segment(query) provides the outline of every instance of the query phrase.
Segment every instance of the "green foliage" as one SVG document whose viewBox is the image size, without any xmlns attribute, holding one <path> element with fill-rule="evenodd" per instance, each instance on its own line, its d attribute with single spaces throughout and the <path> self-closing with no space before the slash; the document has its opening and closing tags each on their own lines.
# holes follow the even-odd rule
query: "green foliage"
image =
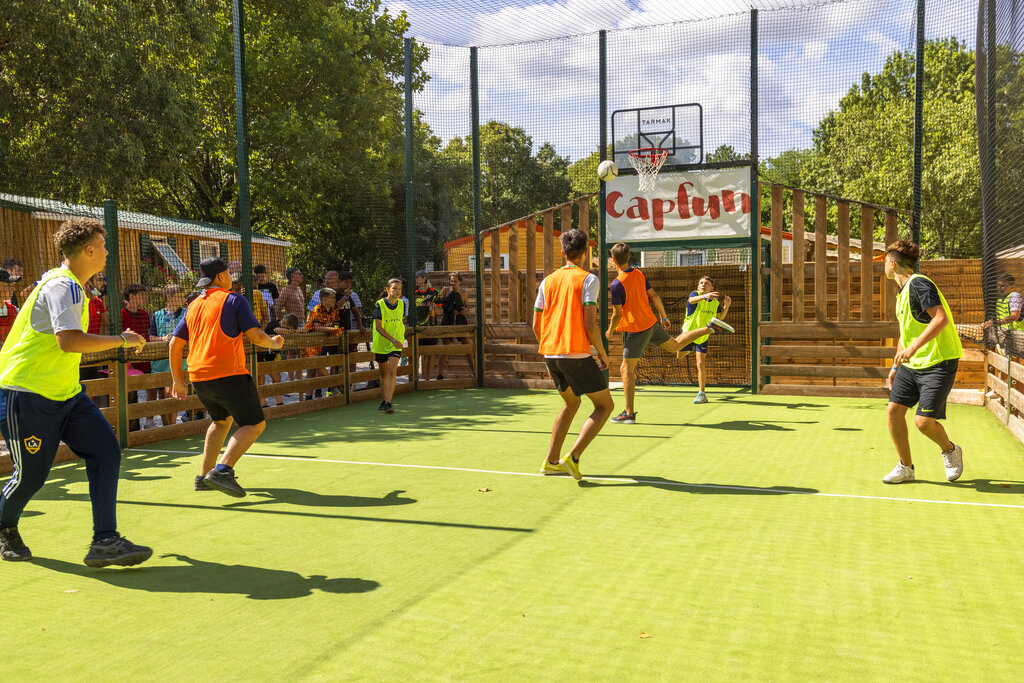
<svg viewBox="0 0 1024 683">
<path fill-rule="evenodd" d="M 898 51 L 889 57 L 879 75 L 864 74 L 861 84 L 853 86 L 840 103 L 839 109 L 826 115 L 814 132 L 814 149 L 794 163 L 781 157 L 766 162 L 768 167 L 777 166 L 786 184 L 909 210 L 913 204 L 913 145 L 914 55 Z M 980 173 L 978 164 L 974 93 L 974 53 L 954 38 L 927 41 L 925 48 L 924 117 L 921 242 L 927 257 L 977 257 L 980 253 Z M 879 226 L 877 238 L 883 237 Z"/>
</svg>

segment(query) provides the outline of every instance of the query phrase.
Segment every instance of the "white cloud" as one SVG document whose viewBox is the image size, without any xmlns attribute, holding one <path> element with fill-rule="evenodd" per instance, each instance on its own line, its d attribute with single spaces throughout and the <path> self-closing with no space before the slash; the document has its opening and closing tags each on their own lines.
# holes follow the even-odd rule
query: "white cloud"
<svg viewBox="0 0 1024 683">
<path fill-rule="evenodd" d="M 805 44 L 802 57 L 807 60 L 816 61 L 824 57 L 828 50 L 828 44 L 823 41 L 813 41 Z"/>
</svg>

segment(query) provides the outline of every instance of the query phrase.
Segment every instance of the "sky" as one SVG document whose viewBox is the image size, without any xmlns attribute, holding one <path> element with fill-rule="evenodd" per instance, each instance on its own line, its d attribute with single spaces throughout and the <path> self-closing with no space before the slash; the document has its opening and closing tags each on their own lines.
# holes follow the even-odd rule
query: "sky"
<svg viewBox="0 0 1024 683">
<path fill-rule="evenodd" d="M 470 134 L 469 45 L 478 45 L 481 123 L 494 119 L 525 128 L 536 148 L 546 142 L 572 161 L 586 156 L 600 147 L 598 30 L 607 29 L 608 111 L 686 103 L 701 104 L 705 154 L 726 143 L 741 153 L 750 152 L 750 6 L 758 7 L 759 153 L 763 157 L 810 146 L 815 125 L 866 72 L 879 73 L 887 56 L 897 50 L 914 51 L 916 0 L 659 0 L 396 0 L 384 2 L 390 12 L 407 11 L 411 24 L 408 35 L 426 44 L 431 54 L 425 68 L 431 78 L 424 91 L 414 94 L 414 105 L 442 141 Z M 928 38 L 955 36 L 973 49 L 977 4 L 966 0 L 927 0 L 925 28 Z"/>
</svg>

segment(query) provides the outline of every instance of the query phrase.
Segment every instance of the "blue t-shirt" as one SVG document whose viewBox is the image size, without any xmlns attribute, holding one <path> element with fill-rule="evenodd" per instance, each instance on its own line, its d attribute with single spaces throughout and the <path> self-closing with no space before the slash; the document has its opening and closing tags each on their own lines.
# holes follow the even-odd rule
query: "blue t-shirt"
<svg viewBox="0 0 1024 683">
<path fill-rule="evenodd" d="M 222 332 L 231 339 L 252 328 L 261 328 L 248 301 L 241 293 L 229 293 L 226 299 L 221 313 L 220 324 Z M 187 326 L 187 315 L 183 315 L 173 333 L 174 336 L 187 341 L 189 337 Z"/>
</svg>

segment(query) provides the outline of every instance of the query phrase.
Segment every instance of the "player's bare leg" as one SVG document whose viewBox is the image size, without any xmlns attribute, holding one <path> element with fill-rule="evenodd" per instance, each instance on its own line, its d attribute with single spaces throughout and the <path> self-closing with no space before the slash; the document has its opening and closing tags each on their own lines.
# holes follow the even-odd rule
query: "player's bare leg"
<svg viewBox="0 0 1024 683">
<path fill-rule="evenodd" d="M 247 425 L 238 428 L 232 436 L 224 453 L 220 460 L 220 464 L 226 465 L 233 468 L 238 461 L 252 445 L 266 428 L 266 420 L 255 425 Z"/>
<path fill-rule="evenodd" d="M 634 402 L 636 379 L 636 367 L 640 359 L 638 358 L 623 358 L 620 367 L 620 373 L 625 399 L 625 412 L 629 415 L 634 415 Z"/>
<path fill-rule="evenodd" d="M 553 425 L 551 438 L 547 455 L 547 461 L 555 465 L 559 463 L 562 447 L 568 431 L 581 403 L 580 397 L 576 396 L 571 389 L 567 389 L 559 393 L 565 403 L 557 415 Z"/>
<path fill-rule="evenodd" d="M 611 416 L 614 409 L 614 404 L 609 389 L 604 389 L 598 392 L 588 393 L 587 397 L 594 403 L 594 410 L 585 422 L 570 452 L 572 458 L 578 461 L 582 453 L 597 435 Z"/>
<path fill-rule="evenodd" d="M 907 407 L 890 401 L 887 408 L 887 417 L 889 432 L 897 453 L 900 463 L 908 467 L 913 465 L 909 441 L 909 435 L 906 420 Z"/>
<path fill-rule="evenodd" d="M 215 467 L 221 449 L 230 431 L 233 421 L 232 417 L 228 417 L 224 420 L 212 422 L 205 435 L 203 457 L 201 468 L 201 475 L 204 476 Z"/>
</svg>

